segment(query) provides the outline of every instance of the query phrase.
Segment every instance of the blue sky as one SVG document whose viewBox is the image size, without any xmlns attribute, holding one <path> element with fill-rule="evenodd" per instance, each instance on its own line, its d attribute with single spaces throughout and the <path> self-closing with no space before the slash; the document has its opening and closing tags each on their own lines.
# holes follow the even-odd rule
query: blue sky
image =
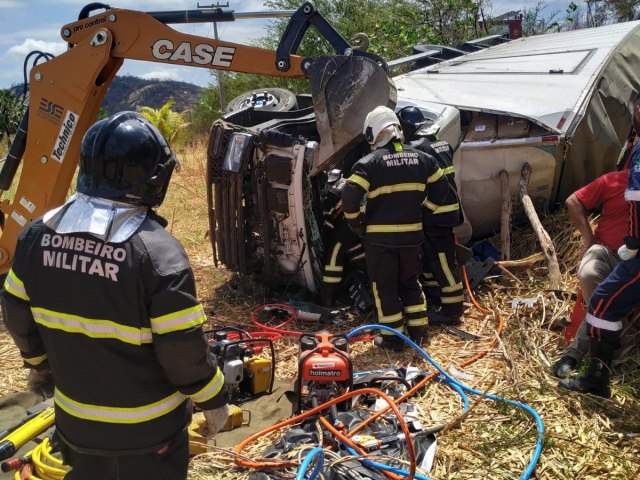
<svg viewBox="0 0 640 480">
<path fill-rule="evenodd" d="M 88 4 L 92 0 L 0 0 L 0 88 L 5 88 L 22 81 L 22 67 L 25 56 L 32 50 L 40 50 L 59 55 L 65 51 L 67 45 L 60 37 L 60 27 L 76 20 L 82 7 Z M 163 64 L 127 60 L 118 73 L 150 78 L 179 80 L 206 86 L 212 79 L 210 72 L 204 69 L 174 66 Z M 249 20 L 241 19 L 234 22 L 218 24 L 219 36 L 223 40 L 245 44 L 263 36 L 267 22 L 263 20 Z M 198 0 L 102 0 L 115 8 L 120 8 L 144 11 L 183 10 L 196 9 Z M 491 10 L 485 13 L 496 15 L 508 11 L 534 7 L 539 0 L 493 0 Z M 237 12 L 253 12 L 266 10 L 261 1 L 255 0 L 229 0 L 230 8 Z M 174 25 L 173 28 L 190 34 L 213 38 L 213 24 L 192 24 L 190 25 Z M 563 14 L 570 0 L 547 0 L 545 14 L 560 10 Z M 213 0 L 200 0 L 201 5 L 212 4 Z"/>
</svg>

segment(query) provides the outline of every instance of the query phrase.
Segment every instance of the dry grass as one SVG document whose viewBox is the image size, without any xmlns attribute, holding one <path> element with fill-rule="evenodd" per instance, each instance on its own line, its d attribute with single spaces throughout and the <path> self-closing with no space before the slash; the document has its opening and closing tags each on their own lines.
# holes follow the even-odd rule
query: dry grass
<svg viewBox="0 0 640 480">
<path fill-rule="evenodd" d="M 525 272 L 514 272 L 520 282 L 501 275 L 486 279 L 475 294 L 480 303 L 496 312 L 486 315 L 471 305 L 466 312 L 464 329 L 483 337 L 477 342 L 465 342 L 434 328 L 428 351 L 446 370 L 463 372 L 465 383 L 478 390 L 528 403 L 540 413 L 545 426 L 544 448 L 534 476 L 539 479 L 625 479 L 640 478 L 640 413 L 637 388 L 640 358 L 637 347 L 626 357 L 614 376 L 614 397 L 610 400 L 564 393 L 557 389 L 557 380 L 547 373 L 550 364 L 564 349 L 563 326 L 573 307 L 570 293 L 576 290 L 575 271 L 579 254 L 579 240 L 563 211 L 542 220 L 557 246 L 562 273 L 562 292 L 546 291 L 546 269 L 543 261 Z M 160 212 L 170 221 L 169 230 L 183 241 L 193 264 L 201 300 L 215 325 L 249 325 L 249 312 L 258 304 L 275 299 L 249 279 L 239 279 L 223 268 L 214 268 L 207 232 L 204 150 L 181 155 L 182 171 L 175 176 L 166 201 Z M 535 449 L 536 429 L 531 417 L 520 410 L 497 402 L 471 397 L 472 411 L 458 424 L 439 436 L 435 466 L 428 476 L 437 479 L 519 479 Z M 438 383 L 432 383 L 414 400 L 419 407 L 424 425 L 431 427 L 460 417 L 462 405 L 458 394 Z M 208 454 L 192 461 L 190 478 L 195 480 L 248 478 L 250 471 L 235 468 L 232 455 L 227 450 L 214 449 Z M 385 365 L 425 365 L 415 353 L 390 354 L 376 349 L 368 342 L 353 345 L 354 370 L 367 370 Z M 0 361 L 4 367 L 0 379 L 0 394 L 18 391 L 26 384 L 19 356 L 5 331 L 0 331 Z M 294 379 L 297 350 L 296 341 L 286 339 L 277 343 L 277 377 Z M 524 258 L 537 250 L 534 233 L 524 227 L 514 233 L 513 258 Z M 455 366 L 484 349 L 496 334 L 498 314 L 504 319 L 504 328 L 497 344 L 487 356 L 465 368 Z M 259 457 L 273 439 L 263 439 L 244 451 L 246 455 Z M 510 300 L 520 298 L 536 298 L 535 305 L 511 307 Z M 364 319 L 353 319 L 352 326 L 364 323 Z M 283 477 L 292 479 L 296 473 L 289 471 Z M 296 326 L 311 331 L 314 325 Z"/>
</svg>

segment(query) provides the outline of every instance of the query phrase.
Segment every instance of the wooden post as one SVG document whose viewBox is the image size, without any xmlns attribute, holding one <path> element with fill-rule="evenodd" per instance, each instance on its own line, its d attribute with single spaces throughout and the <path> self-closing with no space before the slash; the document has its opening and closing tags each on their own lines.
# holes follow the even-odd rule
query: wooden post
<svg viewBox="0 0 640 480">
<path fill-rule="evenodd" d="M 502 199 L 501 218 L 501 260 L 510 260 L 510 241 L 512 210 L 512 205 L 509 184 L 509 176 L 507 170 L 501 170 L 499 174 L 499 178 L 501 186 Z"/>
<path fill-rule="evenodd" d="M 559 266 L 554 245 L 550 237 L 541 224 L 527 190 L 529 180 L 531 173 L 531 166 L 526 162 L 522 167 L 519 185 L 519 191 L 525 212 L 537 236 L 542 248 L 543 253 L 546 258 L 548 263 L 549 283 L 549 288 L 555 290 L 560 289 L 560 273 Z"/>
</svg>

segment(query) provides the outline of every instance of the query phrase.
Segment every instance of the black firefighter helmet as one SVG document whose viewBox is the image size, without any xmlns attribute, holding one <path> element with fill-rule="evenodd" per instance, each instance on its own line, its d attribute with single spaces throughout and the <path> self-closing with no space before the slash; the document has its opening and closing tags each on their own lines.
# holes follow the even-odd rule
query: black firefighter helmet
<svg viewBox="0 0 640 480">
<path fill-rule="evenodd" d="M 399 120 L 405 137 L 405 141 L 409 142 L 418 130 L 428 122 L 421 110 L 414 106 L 406 106 L 399 110 L 397 114 Z"/>
<path fill-rule="evenodd" d="M 90 196 L 124 202 L 135 205 L 154 207 L 159 206 L 163 202 L 172 173 L 177 161 L 174 154 L 158 129 L 140 114 L 130 111 L 124 111 L 97 122 L 89 128 L 83 138 L 80 151 L 80 166 L 77 184 L 77 191 Z"/>
</svg>

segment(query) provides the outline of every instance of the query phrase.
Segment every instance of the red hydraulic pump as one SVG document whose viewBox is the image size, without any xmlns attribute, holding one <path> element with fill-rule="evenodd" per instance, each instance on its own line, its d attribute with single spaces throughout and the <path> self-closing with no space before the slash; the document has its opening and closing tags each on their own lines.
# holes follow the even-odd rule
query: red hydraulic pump
<svg viewBox="0 0 640 480">
<path fill-rule="evenodd" d="M 300 338 L 300 350 L 295 394 L 299 400 L 296 414 L 303 410 L 313 408 L 352 389 L 353 385 L 353 370 L 351 358 L 348 351 L 349 342 L 345 335 L 333 335 L 326 331 L 322 331 L 315 334 L 304 333 Z"/>
</svg>

